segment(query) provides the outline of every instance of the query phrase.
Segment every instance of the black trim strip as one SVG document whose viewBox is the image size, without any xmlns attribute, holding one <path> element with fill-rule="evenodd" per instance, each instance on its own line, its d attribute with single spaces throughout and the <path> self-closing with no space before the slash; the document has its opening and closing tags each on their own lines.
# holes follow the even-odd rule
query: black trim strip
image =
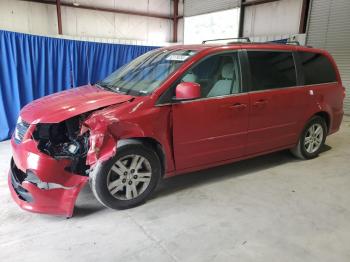
<svg viewBox="0 0 350 262">
<path fill-rule="evenodd" d="M 21 185 L 21 184 L 24 180 L 26 176 L 26 174 L 17 168 L 15 164 L 13 158 L 11 161 L 11 170 L 10 168 L 11 182 L 12 186 L 18 197 L 22 200 L 31 203 L 29 202 L 33 202 L 33 198 L 31 194 L 24 188 Z"/>
</svg>

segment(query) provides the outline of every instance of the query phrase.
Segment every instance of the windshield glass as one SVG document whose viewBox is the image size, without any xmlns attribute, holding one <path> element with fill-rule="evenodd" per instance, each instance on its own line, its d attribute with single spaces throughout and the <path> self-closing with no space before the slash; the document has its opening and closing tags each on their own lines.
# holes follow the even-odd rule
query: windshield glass
<svg viewBox="0 0 350 262">
<path fill-rule="evenodd" d="M 193 50 L 153 50 L 137 58 L 119 69 L 102 81 L 97 83 L 97 85 L 117 92 L 134 95 L 146 95 L 151 93 L 173 72 L 185 61 L 197 52 Z"/>
</svg>

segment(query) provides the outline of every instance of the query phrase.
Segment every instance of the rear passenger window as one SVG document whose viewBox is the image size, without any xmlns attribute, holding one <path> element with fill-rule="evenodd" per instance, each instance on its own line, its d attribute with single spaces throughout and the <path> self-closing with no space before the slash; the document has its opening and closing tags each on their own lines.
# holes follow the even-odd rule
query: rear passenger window
<svg viewBox="0 0 350 262">
<path fill-rule="evenodd" d="M 304 52 L 298 52 L 301 62 L 304 74 L 304 81 L 305 85 L 321 84 L 322 83 L 337 82 L 336 75 L 334 68 L 328 59 L 328 58 L 321 54 L 316 53 Z"/>
<path fill-rule="evenodd" d="M 288 87 L 296 86 L 296 73 L 294 61 L 292 52 L 264 51 L 248 51 L 248 56 L 250 65 L 252 80 L 253 85 L 251 89 L 252 91 L 256 91 L 268 89 Z"/>
</svg>

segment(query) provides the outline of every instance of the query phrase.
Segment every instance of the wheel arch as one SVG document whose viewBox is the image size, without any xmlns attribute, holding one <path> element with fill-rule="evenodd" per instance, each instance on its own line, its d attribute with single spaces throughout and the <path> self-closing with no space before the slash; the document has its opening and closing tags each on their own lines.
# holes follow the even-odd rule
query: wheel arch
<svg viewBox="0 0 350 262">
<path fill-rule="evenodd" d="M 318 110 L 313 110 L 307 114 L 304 115 L 303 119 L 298 126 L 297 136 L 296 137 L 295 144 L 297 144 L 300 137 L 304 129 L 307 124 L 313 117 L 318 116 L 324 119 L 326 124 L 327 130 L 327 135 L 328 135 L 331 129 L 332 122 L 331 115 L 325 108 L 318 108 Z"/>
<path fill-rule="evenodd" d="M 136 144 L 141 143 L 155 151 L 155 152 L 159 158 L 161 163 L 162 172 L 162 176 L 164 176 L 166 168 L 166 156 L 163 148 L 161 144 L 155 139 L 151 137 L 134 137 L 130 138 L 127 138 L 118 140 L 117 147 L 118 151 L 118 147 L 130 144 Z"/>
<path fill-rule="evenodd" d="M 311 117 L 315 116 L 319 116 L 324 119 L 327 127 L 327 134 L 329 133 L 331 126 L 331 121 L 330 114 L 328 112 L 324 111 L 321 111 L 316 113 Z"/>
</svg>

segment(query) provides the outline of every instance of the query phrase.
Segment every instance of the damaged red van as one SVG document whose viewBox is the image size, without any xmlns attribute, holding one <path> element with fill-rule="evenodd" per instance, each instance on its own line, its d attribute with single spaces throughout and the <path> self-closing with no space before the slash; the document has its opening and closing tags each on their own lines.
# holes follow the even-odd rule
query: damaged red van
<svg viewBox="0 0 350 262">
<path fill-rule="evenodd" d="M 89 181 L 94 195 L 106 207 L 117 209 L 129 208 L 141 204 L 151 195 L 160 179 L 237 161 L 280 150 L 291 149 L 292 153 L 301 159 L 311 159 L 319 154 L 327 136 L 338 130 L 342 120 L 345 91 L 336 65 L 333 59 L 326 51 L 303 46 L 265 43 L 242 43 L 189 45 L 167 47 L 148 52 L 121 68 L 99 83 L 68 90 L 39 99 L 22 108 L 11 142 L 13 154 L 8 182 L 13 197 L 19 206 L 28 211 L 71 217 L 77 196 L 85 184 Z"/>
</svg>

